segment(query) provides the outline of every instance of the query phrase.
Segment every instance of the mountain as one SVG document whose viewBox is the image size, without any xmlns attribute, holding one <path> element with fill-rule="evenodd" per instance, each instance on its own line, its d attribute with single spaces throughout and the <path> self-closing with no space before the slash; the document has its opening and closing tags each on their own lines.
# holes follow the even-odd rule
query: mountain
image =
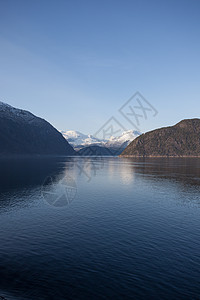
<svg viewBox="0 0 200 300">
<path fill-rule="evenodd" d="M 77 155 L 82 156 L 112 156 L 113 154 L 109 149 L 105 147 L 92 145 L 93 146 L 88 146 L 81 149 L 77 152 Z"/>
<path fill-rule="evenodd" d="M 185 157 L 200 156 L 200 119 L 186 119 L 173 126 L 169 127 L 162 128 L 145 133 L 140 136 L 127 146 L 127 148 L 122 152 L 121 156 L 150 157 Z"/>
<path fill-rule="evenodd" d="M 110 139 L 103 145 L 107 148 L 111 150 L 110 151 L 113 153 L 116 153 L 116 155 L 119 155 L 134 139 L 140 135 L 141 135 L 141 133 L 137 131 L 129 130 L 128 131 L 124 131 L 121 135 L 117 137 L 111 136 Z"/>
<path fill-rule="evenodd" d="M 72 155 L 76 154 L 73 148 L 69 144 L 57 130 L 49 123 L 45 120 L 38 117 L 27 111 L 15 108 L 0 101 L 0 155 L 17 154 L 25 154 L 54 155 Z"/>
<path fill-rule="evenodd" d="M 109 155 L 113 155 L 113 154 L 117 155 L 121 153 L 131 141 L 132 141 L 138 136 L 141 134 L 140 132 L 131 130 L 127 130 L 129 131 L 124 131 L 121 135 L 117 137 L 111 136 L 108 140 L 104 139 L 99 139 L 91 135 L 86 135 L 81 133 L 77 131 L 60 131 L 67 140 L 75 149 L 75 150 L 79 150 L 84 148 L 87 147 L 95 146 L 102 147 L 102 149 L 98 148 L 95 148 L 99 150 L 96 153 L 103 155 L 109 151 Z M 85 151 L 80 151 L 78 152 L 79 154 L 84 153 L 89 153 L 89 150 Z"/>
<path fill-rule="evenodd" d="M 78 131 L 60 131 L 60 132 L 69 143 L 77 150 L 82 148 L 86 146 L 95 145 L 104 145 L 102 144 L 106 142 L 105 140 L 100 140 L 91 135 L 87 135 L 83 134 Z"/>
</svg>

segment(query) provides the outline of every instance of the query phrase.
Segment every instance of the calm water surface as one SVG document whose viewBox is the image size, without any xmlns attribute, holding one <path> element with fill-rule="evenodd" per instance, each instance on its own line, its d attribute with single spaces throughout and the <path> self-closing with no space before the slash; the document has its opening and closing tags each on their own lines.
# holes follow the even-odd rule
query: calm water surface
<svg viewBox="0 0 200 300">
<path fill-rule="evenodd" d="M 0 161 L 0 295 L 9 300 L 84 299 L 200 299 L 200 159 L 144 159 L 110 158 L 101 158 L 17 159 L 8 159 Z"/>
</svg>

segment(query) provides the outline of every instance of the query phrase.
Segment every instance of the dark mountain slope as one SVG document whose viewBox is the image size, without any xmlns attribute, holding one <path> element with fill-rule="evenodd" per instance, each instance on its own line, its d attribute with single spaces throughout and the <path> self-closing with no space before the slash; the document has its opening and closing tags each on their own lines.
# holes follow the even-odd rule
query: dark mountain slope
<svg viewBox="0 0 200 300">
<path fill-rule="evenodd" d="M 68 143 L 60 133 L 49 123 L 43 119 L 37 117 L 31 113 L 20 109 L 17 109 L 11 106 L 4 103 L 0 102 L 0 155 L 16 154 L 33 155 L 37 154 L 40 155 L 73 155 L 76 153 L 72 147 Z"/>
<path fill-rule="evenodd" d="M 165 157 L 170 156 L 174 157 L 185 156 L 200 156 L 200 119 L 188 119 L 180 122 L 174 126 L 157 129 L 142 135 L 137 138 L 122 152 L 121 156 L 147 156 L 152 157 L 161 156 Z"/>
</svg>

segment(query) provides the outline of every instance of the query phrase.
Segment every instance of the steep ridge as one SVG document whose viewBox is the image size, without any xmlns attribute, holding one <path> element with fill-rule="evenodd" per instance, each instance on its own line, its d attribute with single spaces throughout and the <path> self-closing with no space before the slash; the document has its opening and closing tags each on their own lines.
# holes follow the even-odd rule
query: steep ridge
<svg viewBox="0 0 200 300">
<path fill-rule="evenodd" d="M 143 156 L 154 157 L 158 156 L 165 157 L 185 157 L 200 156 L 200 119 L 186 119 L 173 126 L 169 127 L 162 128 L 145 133 L 140 136 L 127 146 L 125 150 L 122 152 L 121 156 Z"/>
<path fill-rule="evenodd" d="M 42 155 L 72 155 L 77 154 L 72 147 L 56 129 L 49 123 L 45 120 L 41 118 L 37 117 L 31 113 L 27 111 L 15 108 L 7 104 L 0 102 L 0 155 L 17 154 L 24 155 L 28 154 L 35 155 L 35 154 Z"/>
</svg>

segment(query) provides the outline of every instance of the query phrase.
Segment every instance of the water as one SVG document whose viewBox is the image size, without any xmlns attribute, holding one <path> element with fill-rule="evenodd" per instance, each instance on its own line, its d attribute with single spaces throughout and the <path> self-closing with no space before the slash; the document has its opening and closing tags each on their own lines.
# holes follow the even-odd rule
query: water
<svg viewBox="0 0 200 300">
<path fill-rule="evenodd" d="M 38 158 L 31 161 L 27 159 L 8 159 L 0 162 L 0 295 L 12 300 L 79 299 L 200 299 L 200 159 L 146 159 L 108 158 L 74 158 L 44 159 Z"/>
</svg>

